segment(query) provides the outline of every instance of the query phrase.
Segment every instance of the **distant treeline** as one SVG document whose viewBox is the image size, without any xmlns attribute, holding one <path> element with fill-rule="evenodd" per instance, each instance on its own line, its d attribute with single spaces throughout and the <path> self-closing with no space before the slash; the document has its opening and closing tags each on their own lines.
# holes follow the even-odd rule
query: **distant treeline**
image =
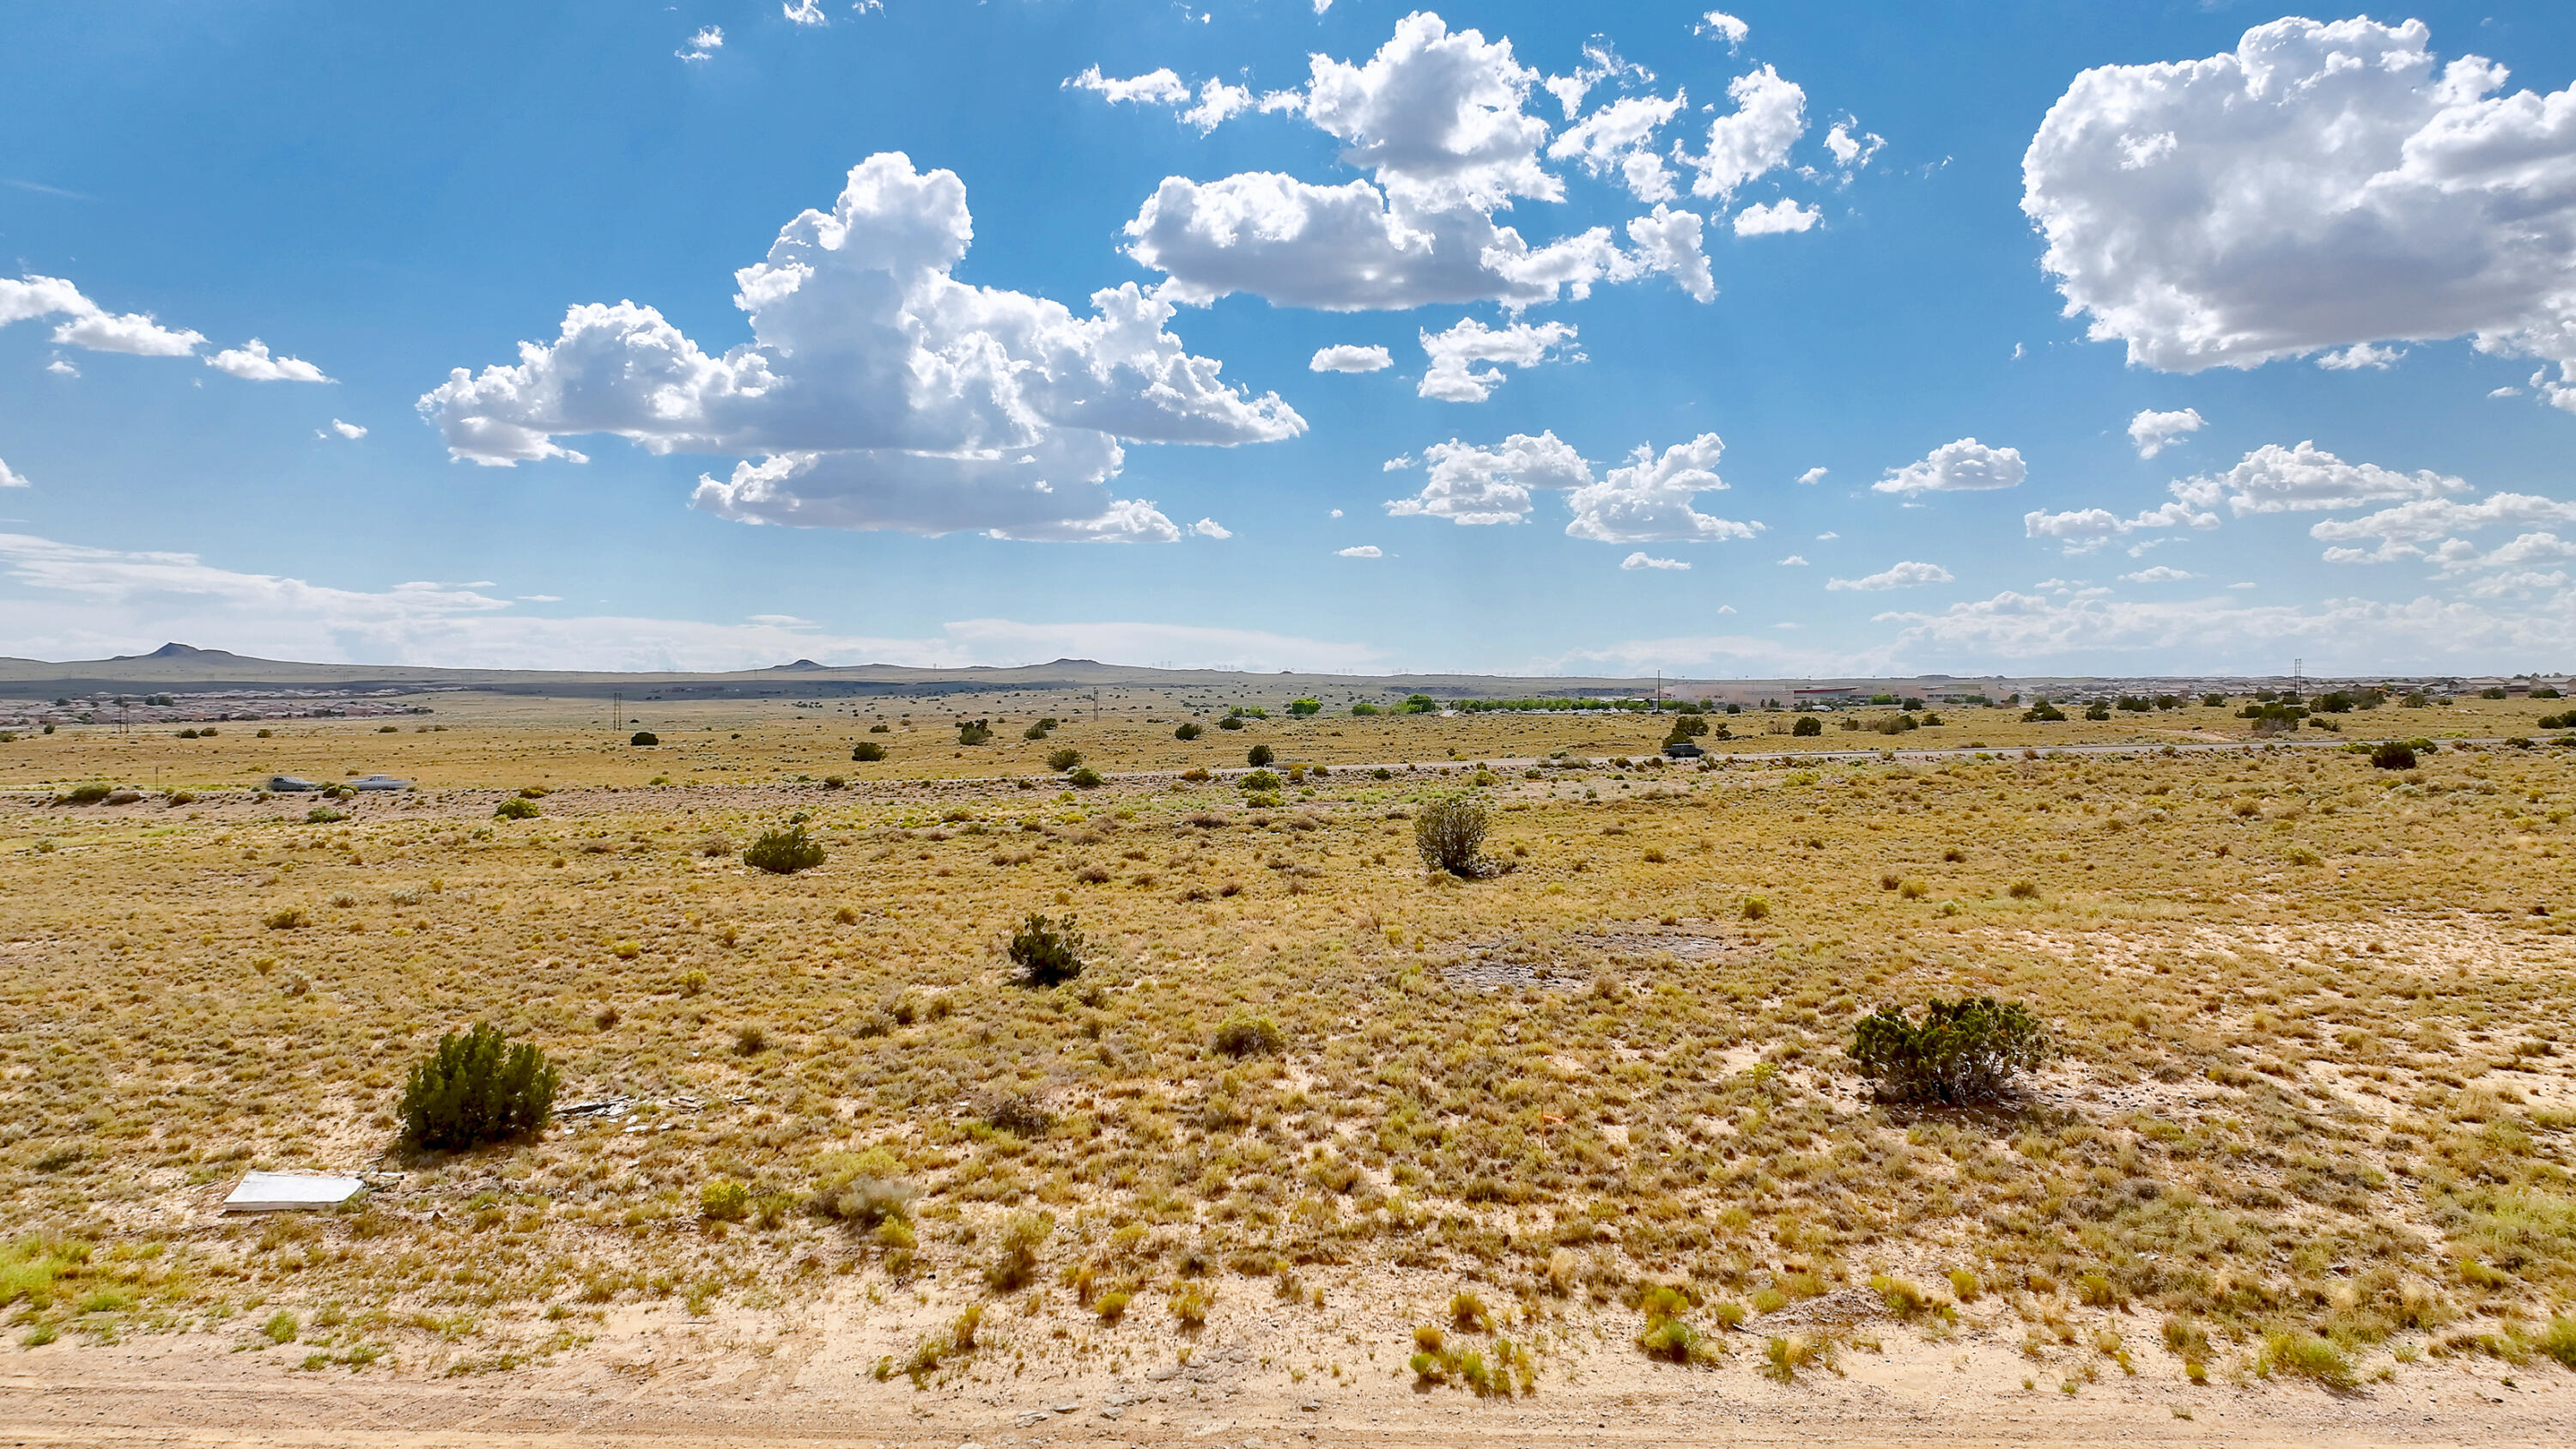
<svg viewBox="0 0 2576 1449">
<path fill-rule="evenodd" d="M 1653 706 L 1651 701 L 1632 699 L 1538 698 L 1457 701 L 1452 707 L 1462 712 L 1516 712 L 1614 710 L 1645 712 Z"/>
</svg>

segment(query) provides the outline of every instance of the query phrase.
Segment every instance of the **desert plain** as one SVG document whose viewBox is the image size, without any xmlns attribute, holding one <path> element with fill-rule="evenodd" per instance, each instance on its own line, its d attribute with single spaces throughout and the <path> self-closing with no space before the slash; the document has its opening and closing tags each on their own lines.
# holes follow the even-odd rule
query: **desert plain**
<svg viewBox="0 0 2576 1449">
<path fill-rule="evenodd" d="M 1790 735 L 1788 715 L 1748 709 L 1697 760 L 1660 758 L 1670 714 L 1293 714 L 1254 680 L 1235 690 L 647 703 L 435 692 L 401 716 L 15 731 L 0 767 L 0 1444 L 1605 1444 L 1703 1442 L 2565 1443 L 2576 1404 L 2576 754 L 2540 699 L 2397 703 L 2263 736 L 2228 703 L 2030 723 L 2018 708 L 1939 707 L 1937 726 Z M 1954 1109 L 1879 1102 L 1846 1053 L 1861 1016 L 1968 993 L 2025 1003 L 2060 1050 L 2003 1102 Z M 404 1149 L 395 1113 L 410 1067 L 444 1034 L 480 1021 L 542 1048 L 562 1076 L 554 1120 L 537 1138 L 449 1155 Z M 354 1173 L 368 1189 L 332 1212 L 226 1216 L 221 1200 L 248 1170 Z M 1463 793 L 1485 806 L 1484 870 L 1429 872 L 1414 837 L 1424 808 Z M 1052 988 L 1015 981 L 1005 943 L 1033 914 L 1077 924 L 1085 969 Z M 825 858 L 777 875 L 741 859 L 761 833 L 800 826 Z M 380 771 L 414 788 L 331 798 L 258 789 L 274 773 L 329 783 Z M 2412 767 L 2375 765 L 2371 744 L 2412 739 Z"/>
</svg>

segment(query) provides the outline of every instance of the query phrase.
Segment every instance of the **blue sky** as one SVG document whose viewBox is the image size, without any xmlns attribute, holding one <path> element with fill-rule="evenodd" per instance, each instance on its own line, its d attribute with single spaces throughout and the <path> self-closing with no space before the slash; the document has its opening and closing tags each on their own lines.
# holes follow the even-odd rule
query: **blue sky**
<svg viewBox="0 0 2576 1449">
<path fill-rule="evenodd" d="M 12 5 L 0 29 L 0 653 L 70 659 L 182 641 L 276 656 L 463 665 L 730 668 L 788 661 L 1016 664 L 1067 655 L 1185 665 L 1753 675 L 1912 672 L 2565 669 L 2576 545 L 2576 11 L 2546 2 L 2299 16 L 2236 4 L 1440 5 L 1305 0 L 692 3 L 671 6 Z"/>
</svg>

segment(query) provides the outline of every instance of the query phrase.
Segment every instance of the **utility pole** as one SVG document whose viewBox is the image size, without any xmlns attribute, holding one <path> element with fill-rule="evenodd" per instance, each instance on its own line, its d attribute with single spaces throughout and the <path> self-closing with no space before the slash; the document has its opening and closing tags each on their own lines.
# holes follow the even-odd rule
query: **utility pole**
<svg viewBox="0 0 2576 1449">
<path fill-rule="evenodd" d="M 624 727 L 622 692 L 612 691 L 612 714 L 611 723 L 612 735 Z"/>
</svg>

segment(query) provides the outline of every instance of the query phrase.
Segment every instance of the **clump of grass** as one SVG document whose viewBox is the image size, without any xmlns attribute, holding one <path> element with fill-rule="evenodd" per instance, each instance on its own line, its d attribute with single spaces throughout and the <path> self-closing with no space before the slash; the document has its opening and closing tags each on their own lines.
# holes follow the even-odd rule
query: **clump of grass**
<svg viewBox="0 0 2576 1449">
<path fill-rule="evenodd" d="M 413 1067 L 399 1111 L 404 1140 L 415 1148 L 456 1151 L 535 1135 L 548 1119 L 560 1078 L 541 1050 L 530 1043 L 510 1044 L 499 1030 L 479 1022 L 464 1035 L 444 1034 L 430 1057 Z"/>
<path fill-rule="evenodd" d="M 514 796 L 501 801 L 493 812 L 496 819 L 515 821 L 538 818 L 543 811 L 531 799 L 521 796 Z"/>
<path fill-rule="evenodd" d="M 826 854 L 821 844 L 811 839 L 802 823 L 783 829 L 764 832 L 743 854 L 744 863 L 752 868 L 774 874 L 792 874 L 824 864 Z"/>
<path fill-rule="evenodd" d="M 1492 1321 L 1488 1311 L 1477 1294 L 1470 1292 L 1460 1292 L 1452 1296 L 1449 1306 L 1450 1319 L 1461 1331 L 1480 1332 L 1491 1331 Z"/>
<path fill-rule="evenodd" d="M 1721 1354 L 1717 1344 L 1686 1321 L 1691 1305 L 1687 1294 L 1666 1284 L 1648 1288 L 1638 1304 L 1646 1322 L 1634 1340 L 1639 1348 L 1650 1357 L 1679 1364 L 1711 1363 Z"/>
<path fill-rule="evenodd" d="M 993 1292 L 1003 1294 L 1015 1292 L 1036 1279 L 1038 1267 L 1038 1249 L 1052 1233 L 1055 1225 L 1052 1213 L 1016 1213 L 1004 1224 L 995 1259 L 984 1268 L 984 1278 Z"/>
<path fill-rule="evenodd" d="M 1766 1344 L 1764 1372 L 1783 1384 L 1794 1381 L 1799 1370 L 1813 1366 L 1833 1367 L 1832 1345 L 1828 1340 L 1803 1334 L 1768 1337 Z"/>
<path fill-rule="evenodd" d="M 1224 1055 L 1238 1059 L 1256 1055 L 1279 1055 L 1284 1049 L 1284 1034 L 1272 1018 L 1237 1015 L 1217 1027 L 1213 1042 L 1215 1049 Z"/>
<path fill-rule="evenodd" d="M 750 1214 L 751 1192 L 746 1184 L 728 1177 L 705 1183 L 700 1191 L 700 1217 L 711 1221 L 728 1223 L 741 1221 Z"/>
<path fill-rule="evenodd" d="M 2282 1330 L 2267 1334 L 2260 1362 L 2262 1372 L 2307 1378 L 2339 1390 L 2352 1389 L 2359 1381 L 2350 1359 L 2334 1343 L 2318 1335 L 2292 1330 Z"/>
<path fill-rule="evenodd" d="M 1212 1295 L 1202 1284 L 1190 1283 L 1177 1288 L 1168 1300 L 1170 1309 L 1177 1324 L 1186 1331 L 1202 1327 L 1212 1306 Z"/>
</svg>

